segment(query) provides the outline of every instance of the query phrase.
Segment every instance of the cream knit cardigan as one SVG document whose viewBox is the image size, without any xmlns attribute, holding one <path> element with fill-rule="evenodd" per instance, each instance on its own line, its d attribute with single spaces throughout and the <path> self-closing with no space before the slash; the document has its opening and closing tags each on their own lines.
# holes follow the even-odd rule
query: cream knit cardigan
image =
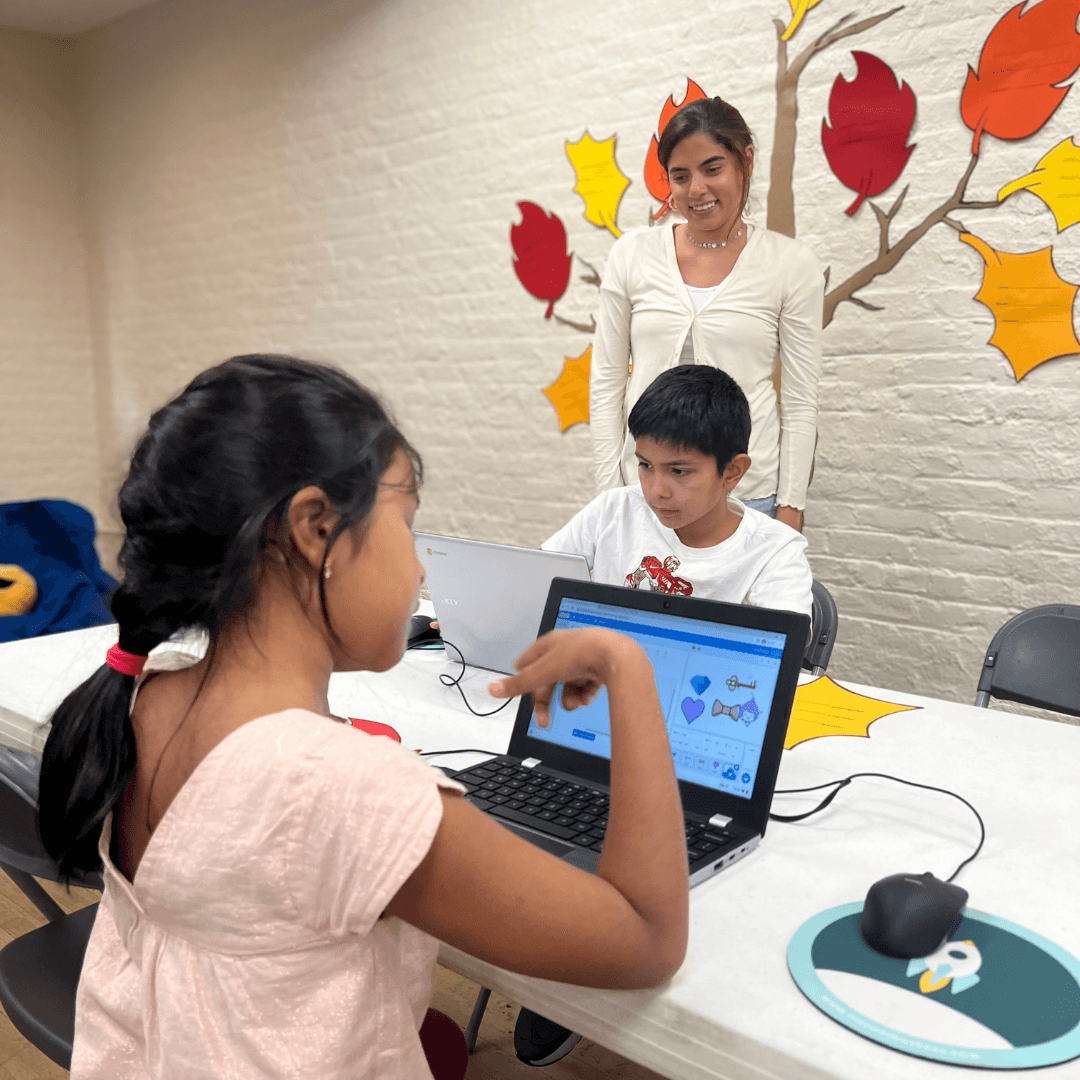
<svg viewBox="0 0 1080 1080">
<path fill-rule="evenodd" d="M 691 334 L 696 362 L 714 364 L 731 375 L 745 392 L 750 405 L 752 428 L 749 450 L 753 465 L 734 493 L 741 499 L 759 499 L 776 493 L 778 504 L 803 509 L 816 441 L 824 279 L 818 259 L 803 242 L 755 227 L 733 269 L 697 315 L 676 263 L 673 226 L 638 229 L 625 234 L 612 246 L 600 291 L 599 319 L 591 358 L 590 413 L 594 475 L 598 491 L 636 482 L 637 466 L 626 423 L 630 411 L 647 386 L 662 372 L 678 364 L 686 335 Z M 781 422 L 772 375 L 779 354 L 783 405 Z"/>
</svg>

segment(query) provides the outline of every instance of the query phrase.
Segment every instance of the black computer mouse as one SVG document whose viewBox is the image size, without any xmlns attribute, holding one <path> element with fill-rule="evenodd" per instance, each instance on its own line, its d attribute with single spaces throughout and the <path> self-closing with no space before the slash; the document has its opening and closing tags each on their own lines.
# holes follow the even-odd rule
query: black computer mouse
<svg viewBox="0 0 1080 1080">
<path fill-rule="evenodd" d="M 887 956 L 905 959 L 920 958 L 930 955 L 946 941 L 959 925 L 968 896 L 968 892 L 959 886 L 939 880 L 931 874 L 900 873 L 878 880 L 868 891 L 859 925 L 861 935 L 870 947 Z"/>
<path fill-rule="evenodd" d="M 432 626 L 433 619 L 424 615 L 415 615 L 411 617 L 407 646 L 410 648 L 437 642 L 441 640 L 439 629 Z"/>
</svg>

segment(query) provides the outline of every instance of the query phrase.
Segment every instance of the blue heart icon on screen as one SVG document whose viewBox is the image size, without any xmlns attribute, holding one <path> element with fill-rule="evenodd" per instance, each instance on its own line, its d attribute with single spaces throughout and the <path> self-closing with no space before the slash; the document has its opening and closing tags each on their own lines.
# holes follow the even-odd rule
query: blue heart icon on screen
<svg viewBox="0 0 1080 1080">
<path fill-rule="evenodd" d="M 701 715 L 704 710 L 704 703 L 688 697 L 681 702 L 681 709 L 688 723 L 691 723 Z"/>
<path fill-rule="evenodd" d="M 711 684 L 711 680 L 707 676 L 701 675 L 697 675 L 691 678 L 690 683 L 696 694 L 700 696 L 704 694 L 707 689 Z"/>
</svg>

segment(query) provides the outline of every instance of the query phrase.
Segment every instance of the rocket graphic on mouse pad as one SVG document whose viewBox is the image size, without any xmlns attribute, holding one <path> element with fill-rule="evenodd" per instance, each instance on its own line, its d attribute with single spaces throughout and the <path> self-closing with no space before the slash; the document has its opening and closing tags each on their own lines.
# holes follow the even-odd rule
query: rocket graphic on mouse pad
<svg viewBox="0 0 1080 1080">
<path fill-rule="evenodd" d="M 968 908 L 949 939 L 924 958 L 896 959 L 880 954 L 865 943 L 859 930 L 862 901 L 834 907 L 811 918 L 798 929 L 788 948 L 788 967 L 800 990 L 824 1013 L 859 1035 L 911 1055 L 952 1064 L 1003 1069 L 1028 1068 L 1056 1064 L 1080 1056 L 1080 960 L 1043 937 L 1010 921 Z"/>
</svg>

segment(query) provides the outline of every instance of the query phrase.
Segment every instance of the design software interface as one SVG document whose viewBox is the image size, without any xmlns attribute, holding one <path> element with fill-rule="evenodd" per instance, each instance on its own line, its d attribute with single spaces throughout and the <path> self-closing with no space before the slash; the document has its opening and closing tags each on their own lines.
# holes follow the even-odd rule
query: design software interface
<svg viewBox="0 0 1080 1080">
<path fill-rule="evenodd" d="M 574 599 L 562 599 L 554 629 L 601 626 L 629 635 L 644 649 L 653 666 L 678 778 L 750 799 L 787 635 Z M 589 706 L 569 711 L 562 706 L 560 690 L 555 693 L 551 708 L 551 727 L 540 728 L 533 714 L 528 731 L 530 737 L 610 759 L 610 726 L 607 691 L 603 689 Z"/>
</svg>

